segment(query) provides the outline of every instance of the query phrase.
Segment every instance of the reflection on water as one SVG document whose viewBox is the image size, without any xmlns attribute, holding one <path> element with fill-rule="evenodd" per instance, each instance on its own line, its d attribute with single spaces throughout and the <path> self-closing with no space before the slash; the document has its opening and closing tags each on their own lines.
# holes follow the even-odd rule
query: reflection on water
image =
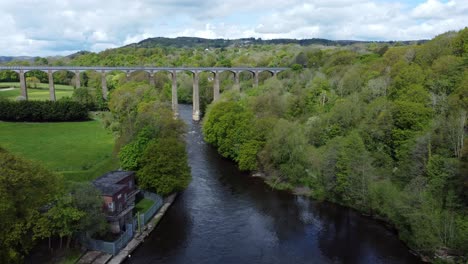
<svg viewBox="0 0 468 264">
<path fill-rule="evenodd" d="M 418 259 L 410 254 L 405 246 L 398 240 L 397 236 L 374 221 L 360 215 L 349 209 L 327 203 L 319 203 L 309 199 L 284 192 L 272 190 L 259 179 L 248 177 L 248 174 L 238 171 L 234 164 L 218 155 L 216 150 L 206 144 L 203 140 L 199 124 L 191 122 L 191 106 L 179 105 L 181 118 L 187 122 L 189 130 L 186 137 L 188 144 L 187 148 L 193 179 L 189 187 L 177 199 L 148 239 L 132 255 L 126 263 L 360 263 L 421 263 Z"/>
</svg>

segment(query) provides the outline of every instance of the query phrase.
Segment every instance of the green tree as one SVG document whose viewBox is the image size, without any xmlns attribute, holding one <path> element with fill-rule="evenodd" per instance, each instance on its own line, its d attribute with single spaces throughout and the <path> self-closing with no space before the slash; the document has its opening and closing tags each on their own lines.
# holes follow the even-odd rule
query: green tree
<svg viewBox="0 0 468 264">
<path fill-rule="evenodd" d="M 141 162 L 143 167 L 138 171 L 137 176 L 138 183 L 141 188 L 152 191 L 165 196 L 174 192 L 181 191 L 187 187 L 190 181 L 190 169 L 187 163 L 187 156 L 184 145 L 178 138 L 159 138 L 151 141 L 143 154 Z"/>
<path fill-rule="evenodd" d="M 222 101 L 212 106 L 208 112 L 205 119 L 203 129 L 203 133 L 207 142 L 217 147 L 221 155 L 235 160 L 239 160 L 239 152 L 243 144 L 244 144 L 254 137 L 252 128 L 253 118 L 253 114 L 247 109 L 237 102 L 224 102 Z"/>
<path fill-rule="evenodd" d="M 29 77 L 26 78 L 26 83 L 28 88 L 32 88 L 37 89 L 38 87 L 38 83 L 39 85 L 40 81 L 37 77 L 33 76 Z"/>
<path fill-rule="evenodd" d="M 103 201 L 100 191 L 94 187 L 91 183 L 76 183 L 72 188 L 71 192 L 72 196 L 72 206 L 79 211 L 83 213 L 82 216 L 78 221 L 75 232 L 85 232 L 91 236 L 97 233 L 101 234 L 107 231 L 108 227 L 106 219 L 104 213 L 102 209 Z"/>
<path fill-rule="evenodd" d="M 438 155 L 434 155 L 429 158 L 427 165 L 428 187 L 429 191 L 438 203 L 441 208 L 445 207 L 446 203 L 451 201 L 447 201 L 447 196 L 448 198 L 450 192 L 449 185 L 452 180 L 456 175 L 457 171 L 457 163 L 455 159 L 447 159 L 442 156 Z"/>
<path fill-rule="evenodd" d="M 60 191 L 62 181 L 59 176 L 48 171 L 40 166 L 13 155 L 0 148 L 0 198 L 2 202 L 0 204 L 0 248 L 0 262 L 5 263 L 12 263 L 21 262 L 23 256 L 27 254 L 32 247 L 34 242 L 35 232 L 39 232 L 36 226 L 40 224 L 36 221 L 40 218 L 42 210 L 53 202 L 54 198 Z"/>
<path fill-rule="evenodd" d="M 57 197 L 55 202 L 51 209 L 47 210 L 46 216 L 51 220 L 53 233 L 57 234 L 60 238 L 60 248 L 62 248 L 63 240 L 65 236 L 67 239 L 66 246 L 68 249 L 73 235 L 79 230 L 80 220 L 85 217 L 86 213 L 80 210 L 73 205 L 72 195 L 68 194 L 69 195 L 61 195 Z"/>
<path fill-rule="evenodd" d="M 125 170 L 137 170 L 141 168 L 141 157 L 151 139 L 152 139 L 153 135 L 152 131 L 148 128 L 146 128 L 140 131 L 135 140 L 122 147 L 119 153 L 120 163 L 121 167 Z"/>
<path fill-rule="evenodd" d="M 294 185 L 300 185 L 302 179 L 307 178 L 308 174 L 309 161 L 308 156 L 308 145 L 304 130 L 299 124 L 290 122 L 280 118 L 267 138 L 267 141 L 264 149 L 262 150 L 261 155 L 262 164 L 268 172 L 273 174 L 278 173 L 278 178 L 282 180 L 286 180 Z"/>
<path fill-rule="evenodd" d="M 340 202 L 356 207 L 362 210 L 367 210 L 369 207 L 369 184 L 373 171 L 372 164 L 371 166 L 372 160 L 369 154 L 365 148 L 364 143 L 357 132 L 352 132 L 350 135 L 343 139 L 341 148 L 338 152 L 336 163 L 336 185 L 334 190 Z"/>
<path fill-rule="evenodd" d="M 96 107 L 96 103 L 95 98 L 87 88 L 77 88 L 73 90 L 72 100 L 80 103 L 84 105 L 89 109 L 93 109 Z"/>
</svg>

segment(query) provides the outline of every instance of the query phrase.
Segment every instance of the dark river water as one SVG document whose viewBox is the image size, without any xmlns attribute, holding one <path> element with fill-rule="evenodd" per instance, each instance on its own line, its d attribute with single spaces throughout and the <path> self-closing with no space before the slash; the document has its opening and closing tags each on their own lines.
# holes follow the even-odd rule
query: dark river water
<svg viewBox="0 0 468 264">
<path fill-rule="evenodd" d="M 270 263 L 421 263 L 417 257 L 413 256 L 395 234 L 385 228 L 380 224 L 349 209 L 328 203 L 320 203 L 307 198 L 273 190 L 260 180 L 239 171 L 233 162 L 224 159 L 211 147 L 204 142 L 198 123 L 191 120 L 191 105 L 180 105 L 180 116 L 188 125 L 187 148 L 193 179 L 190 185 L 177 199 L 153 232 L 133 254 L 126 263 Z"/>
</svg>

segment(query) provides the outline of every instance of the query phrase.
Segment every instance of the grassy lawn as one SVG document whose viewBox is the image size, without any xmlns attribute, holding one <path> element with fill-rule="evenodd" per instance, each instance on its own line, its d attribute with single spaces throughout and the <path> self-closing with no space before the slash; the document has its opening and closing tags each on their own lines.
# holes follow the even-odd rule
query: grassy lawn
<svg viewBox="0 0 468 264">
<path fill-rule="evenodd" d="M 112 134 L 105 130 L 98 120 L 82 122 L 44 123 L 30 123 L 0 122 L 0 146 L 12 152 L 32 160 L 38 161 L 46 167 L 54 171 L 62 173 L 67 180 L 78 181 L 87 181 L 95 178 L 110 170 L 119 169 L 118 160 L 112 157 L 114 142 Z"/>
<path fill-rule="evenodd" d="M 137 203 L 136 203 L 134 211 L 137 212 L 143 213 L 147 211 L 154 203 L 153 201 L 145 198 L 144 198 Z"/>
<path fill-rule="evenodd" d="M 44 83 L 40 83 L 37 88 L 28 88 L 28 100 L 49 100 L 50 97 L 49 92 L 49 88 L 48 84 Z M 21 95 L 19 87 L 20 87 L 20 83 L 0 83 L 0 98 L 14 99 Z M 59 99 L 63 97 L 71 97 L 73 93 L 73 87 L 68 85 L 55 84 L 55 90 L 56 98 Z"/>
</svg>

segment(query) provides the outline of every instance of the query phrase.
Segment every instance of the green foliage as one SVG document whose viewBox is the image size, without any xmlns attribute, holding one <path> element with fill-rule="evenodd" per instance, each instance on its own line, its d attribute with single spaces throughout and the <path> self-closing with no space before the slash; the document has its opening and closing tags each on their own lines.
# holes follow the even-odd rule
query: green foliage
<svg viewBox="0 0 468 264">
<path fill-rule="evenodd" d="M 90 111 L 98 109 L 96 107 L 96 101 L 89 89 L 85 88 L 77 88 L 73 91 L 72 100 L 86 106 Z"/>
<path fill-rule="evenodd" d="M 247 109 L 237 102 L 219 102 L 211 107 L 205 118 L 203 129 L 206 141 L 211 144 L 217 147 L 221 155 L 235 160 L 239 160 L 239 152 L 243 147 L 243 158 L 245 158 L 248 153 L 252 154 L 252 149 L 254 143 L 248 143 L 253 137 L 252 122 L 253 124 L 253 114 Z M 253 158 L 248 158 L 250 162 L 246 161 L 250 165 Z M 247 143 L 248 145 L 242 146 Z"/>
<path fill-rule="evenodd" d="M 73 232 L 85 232 L 91 236 L 97 233 L 100 234 L 105 233 L 108 229 L 107 222 L 104 214 L 102 209 L 102 205 L 103 201 L 102 199 L 101 192 L 97 189 L 89 182 L 83 183 L 76 183 L 71 187 L 72 200 L 71 202 L 73 207 L 77 210 L 83 213 L 76 224 L 75 231 Z"/>
<path fill-rule="evenodd" d="M 240 170 L 244 170 L 249 171 L 255 170 L 258 168 L 257 159 L 257 154 L 261 149 L 263 145 L 263 142 L 255 140 L 249 140 L 240 146 L 239 152 L 237 158 Z"/>
<path fill-rule="evenodd" d="M 417 64 L 411 64 L 409 65 L 402 61 L 401 61 L 394 66 L 394 71 L 392 71 L 393 78 L 393 82 L 389 94 L 390 98 L 395 99 L 399 97 L 401 93 L 405 91 L 410 85 L 422 85 L 424 80 L 425 76 L 421 67 Z"/>
<path fill-rule="evenodd" d="M 137 179 L 140 187 L 157 193 L 163 195 L 167 195 L 176 192 L 181 191 L 187 187 L 191 178 L 190 173 L 190 169 L 187 163 L 187 155 L 185 149 L 185 145 L 177 138 L 170 137 L 168 138 L 159 138 L 151 141 L 143 154 L 141 159 L 142 167 L 137 173 Z"/>
<path fill-rule="evenodd" d="M 453 46 L 454 40 L 457 35 L 453 32 L 448 32 L 437 36 L 428 42 L 423 45 L 419 47 L 416 53 L 416 61 L 425 66 L 430 65 L 434 62 L 433 61 L 440 57 L 445 55 L 449 55 L 453 53 Z M 463 34 L 463 30 L 460 34 L 461 35 Z"/>
<path fill-rule="evenodd" d="M 134 46 L 110 50 L 99 53 L 80 53 L 71 59 L 70 65 L 116 65 L 192 66 L 252 66 L 288 66 L 292 69 L 282 72 L 275 78 L 260 77 L 259 87 L 253 88 L 250 74 L 240 74 L 241 92 L 231 91 L 234 81 L 230 72 L 220 74 L 222 98 L 209 107 L 202 126 L 206 141 L 218 148 L 221 154 L 236 161 L 242 170 L 263 170 L 270 186 L 282 189 L 308 187 L 314 197 L 334 201 L 366 212 L 395 226 L 401 238 L 412 248 L 428 256 L 443 251 L 458 257 L 457 262 L 466 261 L 468 238 L 468 187 L 468 150 L 466 110 L 468 106 L 467 32 L 467 28 L 457 32 L 447 32 L 427 42 L 413 43 L 356 43 L 345 47 L 297 46 L 284 43 L 312 44 L 305 40 L 248 40 L 252 44 L 225 41 L 185 38 L 170 40 L 161 38 L 144 41 Z M 117 148 L 124 167 L 137 170 L 142 186 L 166 194 L 182 189 L 188 182 L 182 139 L 183 125 L 173 118 L 169 104 L 171 81 L 165 73 L 157 73 L 155 87 L 148 86 L 145 73 L 137 72 L 127 81 L 123 73 L 109 73 L 106 80 L 111 91 L 109 105 L 112 115 L 106 124 L 118 135 Z M 83 72 L 82 84 L 93 89 L 96 103 L 101 107 L 106 107 L 101 95 L 101 74 L 94 72 Z M 179 101 L 192 102 L 192 75 L 178 73 Z M 212 100 L 212 82 L 210 74 L 202 73 L 200 77 L 200 101 L 203 110 Z M 56 82 L 70 83 L 72 75 L 60 72 L 53 75 Z M 0 80 L 18 81 L 16 72 L 0 72 Z M 47 82 L 47 76 L 40 72 L 30 72 L 28 76 Z M 19 95 L 19 90 L 2 92 L 0 96 L 9 98 Z M 37 64 L 64 64 L 63 60 L 48 61 L 36 60 Z M 36 231 L 46 237 L 51 231 L 45 227 Z"/>
<path fill-rule="evenodd" d="M 0 198 L 2 202 L 0 204 L 0 245 L 2 249 L 0 252 L 0 262 L 5 263 L 17 263 L 21 262 L 22 258 L 33 246 L 34 238 L 42 233 L 39 227 L 45 221 L 41 221 L 41 211 L 52 202 L 60 190 L 61 180 L 57 175 L 50 172 L 40 166 L 15 156 L 0 148 Z"/>
<path fill-rule="evenodd" d="M 424 129 L 428 124 L 430 120 L 432 114 L 432 110 L 422 105 L 424 104 L 405 101 L 397 101 L 394 106 L 393 111 L 394 124 L 396 128 L 403 130 L 413 130 L 418 131 Z"/>
<path fill-rule="evenodd" d="M 336 184 L 335 188 L 336 196 L 342 202 L 348 205 L 364 210 L 368 209 L 369 184 L 373 171 L 371 157 L 365 148 L 364 143 L 357 132 L 353 132 L 347 137 L 343 139 L 341 148 L 338 152 L 336 163 Z"/>
<path fill-rule="evenodd" d="M 307 139 L 301 125 L 280 119 L 276 124 L 271 133 L 268 135 L 265 147 L 262 151 L 261 156 L 262 163 L 266 170 L 271 173 L 278 172 L 278 177 L 294 184 L 297 184 L 302 180 L 300 179 L 308 176 L 307 168 L 309 167 L 308 152 Z"/>
<path fill-rule="evenodd" d="M 137 136 L 135 140 L 124 146 L 122 148 L 119 153 L 121 167 L 125 170 L 138 170 L 140 167 L 140 159 L 143 153 L 152 137 L 150 129 L 143 129 Z"/>
<path fill-rule="evenodd" d="M 458 32 L 457 36 L 453 39 L 454 54 L 458 56 L 466 56 L 468 53 L 468 27 L 465 27 L 464 29 L 459 32 Z"/>
<path fill-rule="evenodd" d="M 222 155 L 236 161 L 241 169 L 260 170 L 266 174 L 266 182 L 274 188 L 289 189 L 308 187 L 312 196 L 319 199 L 325 199 L 358 209 L 390 223 L 398 230 L 400 236 L 410 247 L 423 254 L 433 257 L 435 252 L 446 252 L 461 263 L 467 259 L 468 181 L 468 145 L 467 132 L 468 78 L 466 44 L 467 28 L 459 32 L 448 32 L 420 45 L 391 46 L 374 44 L 366 47 L 323 49 L 318 52 L 309 48 L 298 48 L 295 52 L 279 49 L 271 59 L 270 66 L 288 61 L 293 70 L 282 72 L 277 79 L 269 79 L 258 87 L 236 94 L 223 92 L 220 100 L 209 107 L 202 127 L 206 141 L 214 145 Z M 245 56 L 233 62 L 254 63 Z"/>
<path fill-rule="evenodd" d="M 137 182 L 140 188 L 146 189 L 162 195 L 166 195 L 185 189 L 190 181 L 190 170 L 187 164 L 187 156 L 185 150 L 185 146 L 182 136 L 185 131 L 185 127 L 182 121 L 174 118 L 170 105 L 165 102 L 164 90 L 158 91 L 148 85 L 131 81 L 117 87 L 111 94 L 109 105 L 112 115 L 112 123 L 119 136 L 117 144 L 122 168 L 129 170 L 135 170 L 137 174 Z"/>
<path fill-rule="evenodd" d="M 298 72 L 302 71 L 303 67 L 301 64 L 293 64 L 291 67 L 292 70 Z"/>
<path fill-rule="evenodd" d="M 37 88 L 39 83 L 40 83 L 40 81 L 37 77 L 33 76 L 31 77 L 27 77 L 26 80 L 27 88 Z"/>
<path fill-rule="evenodd" d="M 84 216 L 85 218 L 86 213 L 73 206 L 72 200 L 72 196 L 67 194 L 63 195 L 63 194 L 57 197 L 53 207 L 45 213 L 45 217 L 49 219 L 49 224 L 53 234 L 57 233 L 61 240 L 61 242 L 63 237 L 68 237 L 67 248 L 69 247 L 69 242 L 72 235 L 79 229 L 80 221 Z"/>
<path fill-rule="evenodd" d="M 88 120 L 88 109 L 80 103 L 67 100 L 51 101 L 16 101 L 0 100 L 0 120 L 9 121 L 19 121 L 40 122 L 73 121 L 81 121 Z"/>
</svg>

